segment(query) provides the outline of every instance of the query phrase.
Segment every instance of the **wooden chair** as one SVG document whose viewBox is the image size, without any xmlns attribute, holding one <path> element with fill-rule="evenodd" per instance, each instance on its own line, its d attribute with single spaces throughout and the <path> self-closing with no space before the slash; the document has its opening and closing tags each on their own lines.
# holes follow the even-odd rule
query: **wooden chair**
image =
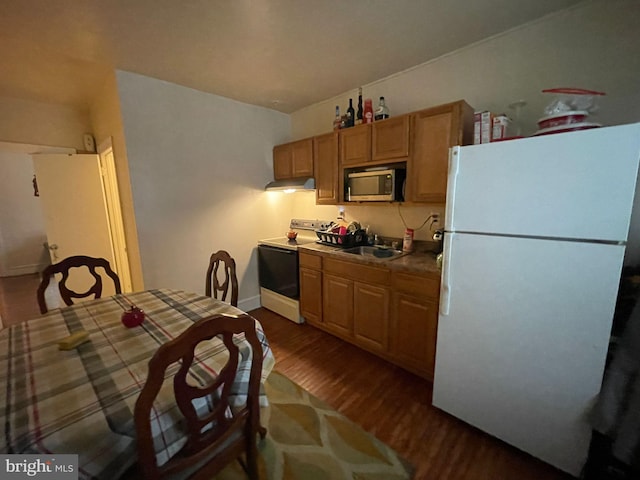
<svg viewBox="0 0 640 480">
<path fill-rule="evenodd" d="M 59 273 L 63 275 L 59 285 L 60 296 L 67 306 L 72 305 L 74 298 L 84 298 L 94 295 L 96 299 L 101 297 L 103 284 L 101 274 L 95 269 L 102 268 L 108 277 L 110 277 L 113 281 L 116 293 L 121 293 L 121 286 L 119 278 L 115 272 L 111 269 L 109 262 L 105 259 L 86 256 L 71 256 L 63 260 L 56 264 L 53 264 L 45 268 L 42 273 L 42 279 L 37 291 L 37 298 L 41 314 L 47 313 L 48 309 L 46 303 L 45 296 L 45 292 L 53 275 Z M 86 267 L 94 278 L 96 282 L 85 293 L 78 293 L 68 288 L 66 285 L 71 268 Z"/>
<path fill-rule="evenodd" d="M 207 272 L 205 290 L 205 295 L 218 299 L 218 293 L 221 292 L 221 301 L 226 301 L 228 294 L 231 293 L 230 304 L 237 308 L 238 300 L 238 283 L 236 273 L 236 266 L 234 260 L 227 251 L 221 250 L 212 254 L 209 261 L 209 266 Z M 221 284 L 218 275 L 224 273 L 224 280 Z M 221 265 L 223 270 L 219 273 Z"/>
<path fill-rule="evenodd" d="M 174 474 L 187 471 L 190 479 L 209 479 L 233 460 L 245 453 L 246 462 L 243 466 L 250 479 L 258 479 L 257 462 L 257 432 L 263 437 L 267 430 L 260 427 L 259 395 L 263 354 L 261 345 L 256 333 L 254 319 L 246 314 L 238 317 L 219 314 L 201 320 L 193 324 L 178 337 L 160 346 L 149 363 L 147 380 L 135 404 L 134 417 L 137 437 L 138 467 L 144 479 L 150 480 L 163 479 Z M 166 371 L 177 361 L 180 367 L 173 379 L 173 388 L 176 402 L 184 420 L 187 437 L 186 443 L 179 452 L 161 466 L 157 465 L 150 417 L 154 411 L 153 403 L 165 379 Z M 187 382 L 188 373 L 194 359 L 196 345 L 210 339 L 219 335 L 229 353 L 229 360 L 210 384 L 198 387 L 190 386 Z M 233 342 L 233 334 L 244 334 L 252 349 L 249 381 L 247 387 L 247 403 L 240 408 L 230 406 L 229 397 L 237 371 L 239 358 L 239 348 Z M 206 397 L 213 405 L 210 411 L 200 416 L 196 410 L 192 401 Z"/>
</svg>

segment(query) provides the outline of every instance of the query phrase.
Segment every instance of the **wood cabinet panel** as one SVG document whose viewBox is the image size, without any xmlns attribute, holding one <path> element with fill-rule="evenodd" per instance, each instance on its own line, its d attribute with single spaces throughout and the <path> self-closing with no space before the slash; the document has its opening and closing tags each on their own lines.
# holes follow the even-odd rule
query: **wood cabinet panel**
<svg viewBox="0 0 640 480">
<path fill-rule="evenodd" d="M 302 266 L 311 268 L 318 269 L 318 270 L 322 268 L 322 258 L 320 255 L 316 255 L 310 254 L 299 250 L 299 265 Z"/>
<path fill-rule="evenodd" d="M 324 271 L 342 276 L 348 278 L 363 280 L 369 283 L 374 283 L 388 285 L 391 277 L 389 269 L 381 268 L 335 259 L 335 258 L 328 257 L 324 259 Z"/>
<path fill-rule="evenodd" d="M 328 134 L 314 137 L 314 165 L 316 189 L 316 204 L 337 204 L 339 200 L 338 194 L 339 190 L 338 173 L 338 135 L 335 131 Z"/>
<path fill-rule="evenodd" d="M 273 149 L 273 160 L 274 176 L 275 180 L 279 180 L 302 177 L 310 177 L 314 175 L 313 158 L 313 138 L 309 138 L 293 142 L 277 145 Z"/>
<path fill-rule="evenodd" d="M 436 300 L 417 297 L 398 292 L 394 294 L 392 322 L 391 327 L 392 332 L 391 351 L 393 356 L 403 365 L 428 379 L 433 380 L 433 374 L 435 363 L 435 354 L 438 314 L 438 304 Z"/>
<path fill-rule="evenodd" d="M 446 197 L 449 148 L 455 145 L 463 145 L 469 143 L 473 128 L 473 111 L 463 100 L 449 104 L 417 112 L 411 115 L 411 155 L 407 167 L 407 197 L 409 201 L 420 202 L 445 203 Z"/>
<path fill-rule="evenodd" d="M 313 164 L 314 160 L 313 155 L 313 138 L 309 138 L 291 143 L 292 155 L 292 174 L 294 178 L 303 177 L 312 177 L 314 174 L 314 168 Z"/>
<path fill-rule="evenodd" d="M 382 287 L 356 282 L 354 282 L 354 292 L 353 311 L 354 319 L 353 323 L 354 327 L 354 336 L 357 343 L 371 350 L 377 350 L 381 352 L 387 352 L 389 344 L 389 315 L 390 291 L 387 287 Z"/>
<path fill-rule="evenodd" d="M 300 289 L 300 312 L 307 322 L 314 324 L 322 323 L 322 271 L 302 267 L 299 269 Z"/>
<path fill-rule="evenodd" d="M 409 156 L 409 137 L 410 115 L 403 115 L 372 123 L 372 160 L 376 161 L 396 159 L 401 159 Z"/>
<path fill-rule="evenodd" d="M 340 154 L 340 165 L 344 167 L 365 163 L 371 161 L 371 124 L 366 124 L 346 129 L 340 130 L 339 134 Z"/>
<path fill-rule="evenodd" d="M 435 273 L 428 276 L 422 276 L 401 272 L 394 272 L 392 276 L 392 287 L 394 290 L 398 290 L 418 296 L 427 296 L 435 299 L 439 299 L 440 277 Z"/>
<path fill-rule="evenodd" d="M 301 313 L 311 324 L 390 361 L 424 378 L 433 380 L 438 316 L 439 276 L 432 272 L 415 273 L 368 265 L 355 261 L 344 260 L 333 255 L 316 255 L 300 251 Z"/>
<path fill-rule="evenodd" d="M 273 148 L 273 157 L 274 179 L 279 180 L 291 178 L 293 177 L 292 162 L 292 151 L 289 144 L 285 144 L 283 145 L 278 145 Z"/>
<path fill-rule="evenodd" d="M 323 322 L 326 328 L 337 333 L 344 338 L 353 338 L 353 281 L 329 274 L 323 272 Z"/>
</svg>

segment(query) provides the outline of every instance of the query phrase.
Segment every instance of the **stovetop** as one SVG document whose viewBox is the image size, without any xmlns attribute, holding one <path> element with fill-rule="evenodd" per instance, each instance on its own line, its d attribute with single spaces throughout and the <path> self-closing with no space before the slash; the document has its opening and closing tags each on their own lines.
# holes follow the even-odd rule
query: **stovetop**
<svg viewBox="0 0 640 480">
<path fill-rule="evenodd" d="M 297 250 L 298 246 L 308 243 L 312 243 L 318 240 L 317 236 L 315 233 L 316 230 L 324 230 L 329 225 L 330 221 L 320 220 L 291 219 L 290 224 L 290 229 L 296 231 L 298 234 L 296 240 L 290 240 L 286 237 L 286 233 L 285 231 L 281 237 L 278 237 L 258 240 L 258 245 L 264 245 L 291 250 Z"/>
</svg>

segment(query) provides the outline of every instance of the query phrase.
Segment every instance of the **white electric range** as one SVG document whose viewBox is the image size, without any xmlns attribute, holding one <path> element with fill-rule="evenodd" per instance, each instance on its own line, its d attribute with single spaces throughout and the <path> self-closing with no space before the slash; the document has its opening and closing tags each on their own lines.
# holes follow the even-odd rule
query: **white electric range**
<svg viewBox="0 0 640 480">
<path fill-rule="evenodd" d="M 286 236 L 286 232 L 280 237 L 258 240 L 258 266 L 261 302 L 262 306 L 283 316 L 297 323 L 303 323 L 304 319 L 300 316 L 299 301 L 299 277 L 298 246 L 318 241 L 315 230 L 325 230 L 331 221 L 316 220 L 290 219 L 290 229 L 298 233 L 295 240 L 289 240 Z"/>
</svg>

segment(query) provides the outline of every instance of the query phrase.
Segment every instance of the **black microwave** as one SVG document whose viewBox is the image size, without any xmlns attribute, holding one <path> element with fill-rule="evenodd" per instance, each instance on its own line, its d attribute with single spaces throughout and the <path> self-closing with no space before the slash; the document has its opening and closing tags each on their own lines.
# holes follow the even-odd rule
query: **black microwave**
<svg viewBox="0 0 640 480">
<path fill-rule="evenodd" d="M 400 168 L 370 170 L 347 173 L 346 198 L 347 201 L 404 201 L 404 190 L 406 174 L 406 169 Z"/>
</svg>

